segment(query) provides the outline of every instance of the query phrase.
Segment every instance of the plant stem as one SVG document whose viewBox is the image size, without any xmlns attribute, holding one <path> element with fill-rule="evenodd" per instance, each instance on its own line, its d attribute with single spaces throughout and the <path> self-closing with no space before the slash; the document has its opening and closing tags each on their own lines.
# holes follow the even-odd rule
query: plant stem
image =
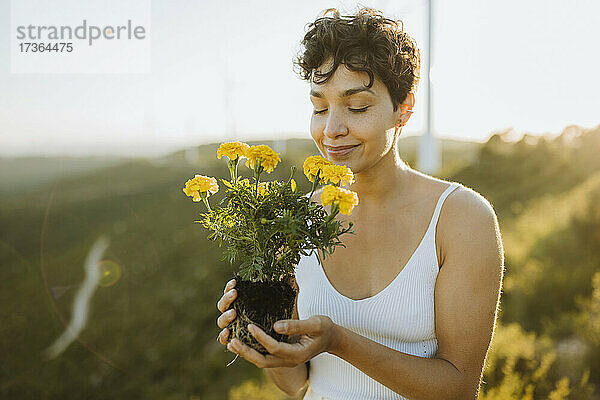
<svg viewBox="0 0 600 400">
<path fill-rule="evenodd" d="M 255 188 L 255 196 L 258 197 L 258 190 L 259 178 L 261 173 L 263 169 L 261 163 L 261 159 L 257 158 L 255 162 L 254 170 Z"/>
<path fill-rule="evenodd" d="M 318 171 L 316 176 L 315 176 L 313 181 L 311 193 L 310 192 L 309 198 L 312 198 L 312 196 L 314 192 L 315 191 L 320 179 L 320 171 Z"/>
<path fill-rule="evenodd" d="M 291 173 L 289 178 L 286 184 L 287 185 L 289 185 L 290 184 L 296 170 L 296 168 L 293 164 L 291 167 Z"/>
<path fill-rule="evenodd" d="M 233 184 L 236 185 L 237 185 L 237 167 L 239 160 L 239 158 L 238 158 L 234 160 L 229 160 L 228 165 L 228 166 Z"/>
<path fill-rule="evenodd" d="M 208 199 L 207 192 L 202 192 L 201 191 L 200 196 L 202 199 L 209 212 L 212 212 L 212 210 L 209 204 Z"/>
</svg>

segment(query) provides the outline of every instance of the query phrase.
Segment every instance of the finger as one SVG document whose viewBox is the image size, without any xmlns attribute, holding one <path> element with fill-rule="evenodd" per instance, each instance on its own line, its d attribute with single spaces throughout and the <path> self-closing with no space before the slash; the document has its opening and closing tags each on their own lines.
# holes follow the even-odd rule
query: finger
<svg viewBox="0 0 600 400">
<path fill-rule="evenodd" d="M 278 355 L 281 348 L 279 342 L 265 332 L 259 327 L 253 324 L 249 324 L 248 329 L 252 335 L 256 338 L 259 343 L 264 346 L 267 351 L 271 354 Z"/>
<path fill-rule="evenodd" d="M 290 325 L 289 320 L 280 320 L 275 322 L 273 327 L 275 331 L 281 334 L 288 334 L 290 330 Z"/>
<path fill-rule="evenodd" d="M 237 280 L 233 279 L 228 282 L 227 283 L 224 289 L 223 293 L 225 293 L 230 290 L 235 286 Z"/>
<path fill-rule="evenodd" d="M 289 344 L 284 342 L 280 342 L 275 339 L 262 330 L 261 328 L 253 324 L 249 324 L 249 330 L 251 333 L 268 352 L 272 355 L 288 362 L 290 366 L 294 366 L 298 364 L 303 355 L 298 352 L 304 351 L 303 347 L 296 344 Z"/>
<path fill-rule="evenodd" d="M 266 356 L 261 354 L 259 352 L 243 343 L 239 339 L 235 338 L 227 345 L 228 350 L 235 352 L 260 368 L 270 368 L 282 366 L 287 366 L 285 362 L 279 358 L 275 356 L 267 354 Z"/>
<path fill-rule="evenodd" d="M 225 328 L 223 329 L 222 329 L 218 335 L 217 339 L 221 344 L 226 345 L 228 341 L 229 335 L 229 329 Z"/>
<path fill-rule="evenodd" d="M 228 326 L 236 317 L 234 309 L 231 309 L 220 315 L 217 319 L 217 326 L 220 328 L 224 328 Z"/>
<path fill-rule="evenodd" d="M 233 301 L 237 296 L 237 290 L 235 289 L 231 289 L 222 296 L 217 303 L 217 307 L 219 311 L 224 312 L 227 310 Z"/>
<path fill-rule="evenodd" d="M 311 317 L 311 318 L 303 320 L 297 320 L 293 319 L 283 320 L 277 321 L 274 325 L 274 330 L 279 333 L 288 335 L 301 334 L 305 334 L 309 335 L 318 334 L 320 331 L 320 324 L 319 319 Z"/>
</svg>

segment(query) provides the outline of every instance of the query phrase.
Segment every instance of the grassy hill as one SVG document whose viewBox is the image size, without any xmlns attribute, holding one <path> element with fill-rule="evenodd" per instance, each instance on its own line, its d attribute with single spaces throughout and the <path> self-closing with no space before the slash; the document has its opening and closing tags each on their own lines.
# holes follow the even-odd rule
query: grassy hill
<svg viewBox="0 0 600 400">
<path fill-rule="evenodd" d="M 64 157 L 0 157 L 0 196 L 12 193 L 35 189 L 52 183 L 65 177 L 76 176 L 83 176 L 96 170 L 107 167 L 116 165 L 126 160 L 126 158 L 109 156 L 83 157 Z"/>
<path fill-rule="evenodd" d="M 0 192 L 0 313 L 3 323 L 0 329 L 0 398 L 95 399 L 116 398 L 223 399 L 231 392 L 238 396 L 243 382 L 260 380 L 263 372 L 244 361 L 225 367 L 232 357 L 215 339 L 218 332 L 216 303 L 232 271 L 230 266 L 220 260 L 220 248 L 206 240 L 207 230 L 192 222 L 203 207 L 184 196 L 180 188 L 196 173 L 226 178 L 225 163 L 214 158 L 217 145 L 205 145 L 153 159 L 128 159 L 85 167 L 63 169 L 36 181 L 36 169 L 14 168 L 9 175 L 13 182 L 28 181 L 32 184 Z M 579 315 L 593 306 L 590 276 L 598 267 L 598 245 L 586 235 L 600 226 L 600 221 L 588 217 L 598 208 L 592 193 L 600 192 L 599 165 L 592 148 L 600 149 L 600 129 L 574 137 L 561 136 L 552 141 L 506 143 L 499 134 L 485 144 L 442 141 L 443 177 L 462 182 L 490 199 L 499 216 L 507 255 L 507 272 L 502 319 L 509 327 L 498 337 L 523 338 L 532 330 L 539 355 L 522 354 L 525 361 L 537 362 L 565 337 L 575 336 L 573 325 L 582 330 Z M 71 314 L 73 296 L 84 277 L 83 264 L 91 245 L 102 234 L 111 240 L 104 258 L 114 261 L 121 270 L 120 280 L 110 286 L 101 287 L 94 293 L 87 325 L 79 339 L 55 360 L 44 360 L 43 351 L 62 333 Z M 293 163 L 300 168 L 304 156 L 318 153 L 313 143 L 307 140 L 267 143 L 286 154 L 271 178 L 284 179 Z M 527 368 L 511 370 L 525 383 L 530 376 L 544 377 L 549 392 L 563 374 L 560 356 L 544 374 L 529 374 Z M 495 387 L 503 387 L 502 368 L 518 353 L 497 351 L 487 381 Z M 572 370 L 571 382 L 583 376 L 585 368 L 600 352 L 589 335 L 584 334 L 578 339 L 586 344 L 585 363 Z M 415 167 L 417 137 L 407 137 L 400 141 L 401 156 Z M 600 365 L 589 371 L 590 382 L 600 383 Z M 306 190 L 308 183 L 299 173 L 297 183 Z M 580 303 L 572 299 L 575 292 L 583 295 Z M 533 290 L 527 282 L 535 277 Z M 560 326 L 551 322 L 561 320 Z"/>
</svg>

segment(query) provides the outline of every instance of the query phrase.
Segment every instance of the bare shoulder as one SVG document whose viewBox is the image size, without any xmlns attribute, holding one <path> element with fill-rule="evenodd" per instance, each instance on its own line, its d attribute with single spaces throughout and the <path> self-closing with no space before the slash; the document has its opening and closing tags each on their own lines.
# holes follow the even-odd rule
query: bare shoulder
<svg viewBox="0 0 600 400">
<path fill-rule="evenodd" d="M 461 185 L 451 193 L 444 202 L 440 216 L 440 224 L 446 228 L 450 228 L 454 227 L 459 229 L 463 228 L 468 224 L 474 224 L 474 228 L 481 227 L 480 223 L 489 223 L 497 220 L 496 214 L 490 202 L 483 196 L 474 190 L 465 186 Z"/>
<path fill-rule="evenodd" d="M 440 261 L 442 265 L 449 252 L 469 252 L 468 248 L 476 247 L 493 252 L 502 247 L 497 217 L 492 205 L 484 196 L 472 189 L 464 186 L 458 186 L 446 199 L 442 207 L 437 228 L 438 232 L 437 236 L 441 245 L 441 257 Z"/>
</svg>

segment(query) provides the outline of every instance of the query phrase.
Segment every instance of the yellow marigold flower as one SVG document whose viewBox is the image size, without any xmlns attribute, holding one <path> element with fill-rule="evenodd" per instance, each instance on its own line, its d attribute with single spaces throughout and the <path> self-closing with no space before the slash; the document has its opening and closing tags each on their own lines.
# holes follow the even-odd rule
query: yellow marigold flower
<svg viewBox="0 0 600 400">
<path fill-rule="evenodd" d="M 331 164 L 333 165 L 324 165 L 322 175 L 322 176 L 338 186 L 342 181 L 346 185 L 351 185 L 354 181 L 354 176 L 352 171 L 347 166 L 341 165 Z"/>
<path fill-rule="evenodd" d="M 221 144 L 217 150 L 217 158 L 220 159 L 224 156 L 227 156 L 231 160 L 236 160 L 241 157 L 245 157 L 249 146 L 248 144 L 241 142 L 237 141 L 235 142 L 229 142 Z"/>
<path fill-rule="evenodd" d="M 277 165 L 280 160 L 279 154 L 272 150 L 269 146 L 265 145 L 258 145 L 256 146 L 252 146 L 247 149 L 245 157 L 247 157 L 246 166 L 252 169 L 254 169 L 256 161 L 260 159 L 261 166 L 263 167 L 266 172 L 272 172 Z"/>
<path fill-rule="evenodd" d="M 199 193 L 208 192 L 207 195 L 216 193 L 219 189 L 217 181 L 215 178 L 201 175 L 195 175 L 195 177 L 186 181 L 185 187 L 183 188 L 183 192 L 188 196 L 193 197 L 193 201 L 198 202 L 202 199 Z"/>
<path fill-rule="evenodd" d="M 326 185 L 323 189 L 321 196 L 321 201 L 323 205 L 338 205 L 340 213 L 347 215 L 351 214 L 353 209 L 359 202 L 357 193 L 349 190 L 331 185 Z"/>
<path fill-rule="evenodd" d="M 323 168 L 327 165 L 334 165 L 334 163 L 320 156 L 310 156 L 305 159 L 303 166 L 304 173 L 311 182 L 313 182 L 316 175 L 320 172 L 320 182 L 322 183 L 326 181 L 323 177 Z"/>
</svg>

